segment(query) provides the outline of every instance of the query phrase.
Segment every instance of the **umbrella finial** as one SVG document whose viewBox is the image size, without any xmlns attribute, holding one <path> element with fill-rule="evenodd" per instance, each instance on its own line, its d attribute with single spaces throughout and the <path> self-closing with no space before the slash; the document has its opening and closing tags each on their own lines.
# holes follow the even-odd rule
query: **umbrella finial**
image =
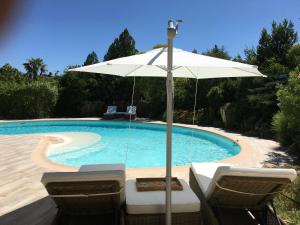
<svg viewBox="0 0 300 225">
<path fill-rule="evenodd" d="M 184 22 L 180 19 L 179 19 L 175 21 L 171 19 L 168 22 L 168 36 L 171 38 L 173 38 L 178 32 L 179 23 Z"/>
</svg>

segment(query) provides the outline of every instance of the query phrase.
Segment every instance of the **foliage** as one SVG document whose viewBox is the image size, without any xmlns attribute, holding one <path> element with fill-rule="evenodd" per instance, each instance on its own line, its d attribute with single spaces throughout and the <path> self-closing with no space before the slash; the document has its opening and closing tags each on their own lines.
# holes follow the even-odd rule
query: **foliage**
<svg viewBox="0 0 300 225">
<path fill-rule="evenodd" d="M 56 116 L 69 116 L 71 117 L 84 116 L 86 115 L 82 113 L 87 111 L 81 109 L 89 102 L 90 106 L 93 102 L 101 101 L 98 96 L 101 96 L 102 101 L 105 101 L 104 97 L 106 93 L 110 93 L 109 91 L 105 92 L 106 90 L 104 86 L 106 84 L 102 80 L 103 78 L 96 74 L 88 74 L 76 72 L 68 72 L 66 70 L 64 75 L 58 79 L 59 83 L 59 98 L 56 107 Z M 89 112 L 87 116 L 99 116 L 106 109 L 100 108 L 98 110 L 93 112 L 94 113 Z"/>
<path fill-rule="evenodd" d="M 240 54 L 239 54 L 232 59 L 232 60 L 236 62 L 239 62 L 244 63 L 245 62 L 243 58 L 242 58 Z"/>
<path fill-rule="evenodd" d="M 275 205 L 280 218 L 283 219 L 284 222 L 289 225 L 299 225 L 300 221 L 300 205 L 281 195 L 280 195 L 275 199 L 274 204 Z M 288 197 L 291 198 L 300 203 L 300 178 L 298 175 L 298 177 L 293 183 L 291 186 L 284 190 L 283 194 Z"/>
<path fill-rule="evenodd" d="M 46 69 L 46 65 L 43 61 L 43 59 L 39 58 L 31 58 L 30 60 L 29 58 L 27 62 L 23 64 L 24 67 L 27 72 L 27 74 L 31 79 L 35 79 L 39 76 L 41 76 L 45 75 L 47 71 Z"/>
<path fill-rule="evenodd" d="M 300 65 L 300 44 L 297 44 L 293 46 L 288 50 L 287 57 L 288 65 L 290 68 L 294 68 L 298 65 Z"/>
<path fill-rule="evenodd" d="M 133 55 L 137 53 L 138 52 L 136 48 L 135 47 L 135 41 L 129 33 L 129 32 L 126 27 L 126 29 L 119 35 L 119 37 L 114 40 L 114 41 L 110 46 L 105 56 L 104 57 L 104 61 L 106 61 L 117 58 L 122 57 Z"/>
<path fill-rule="evenodd" d="M 212 49 L 208 50 L 205 52 L 203 52 L 203 54 L 208 56 L 215 57 L 223 59 L 229 59 L 231 58 L 228 53 L 225 49 L 225 48 L 223 45 L 220 49 L 216 44 Z"/>
<path fill-rule="evenodd" d="M 165 44 L 157 44 L 153 46 L 153 49 L 161 48 L 166 47 L 168 46 Z"/>
<path fill-rule="evenodd" d="M 280 111 L 274 115 L 272 123 L 273 127 L 273 128 L 276 134 L 276 139 L 282 144 L 280 145 L 286 146 L 290 145 L 292 142 L 292 140 L 289 134 L 288 122 L 286 116 Z"/>
<path fill-rule="evenodd" d="M 284 87 L 287 83 L 289 72 L 299 65 L 300 49 L 299 44 L 295 44 L 297 39 L 297 33 L 294 29 L 292 22 L 284 20 L 279 23 L 273 22 L 271 30 L 263 29 L 260 35 L 258 45 L 244 50 L 244 58 L 239 54 L 232 58 L 224 47 L 214 46 L 203 53 L 209 56 L 233 60 L 239 62 L 258 65 L 260 71 L 268 76 L 268 78 L 255 78 L 205 79 L 198 80 L 197 87 L 196 106 L 198 110 L 196 122 L 200 125 L 207 125 L 222 126 L 228 129 L 233 129 L 251 135 L 270 138 L 274 136 L 271 126 L 272 118 L 279 108 L 276 93 L 278 87 Z M 41 76 L 50 80 L 55 80 L 58 84 L 59 97 L 55 109 L 55 116 L 74 117 L 101 116 L 107 105 L 113 104 L 117 105 L 119 110 L 125 110 L 126 106 L 131 104 L 132 91 L 134 78 L 122 78 L 114 76 L 89 73 L 70 72 L 66 71 L 60 76 Z M 134 103 L 137 107 L 139 117 L 148 117 L 154 119 L 162 119 L 166 107 L 165 78 L 158 78 L 136 77 L 135 85 Z M 175 89 L 174 108 L 177 113 L 174 118 L 179 121 L 190 122 L 195 100 L 196 80 L 192 79 L 174 78 Z M 46 67 L 41 59 L 31 59 L 25 64 L 27 69 L 25 75 L 8 64 L 0 68 L 0 81 L 9 81 L 20 84 L 27 83 L 40 79 L 40 75 L 46 75 Z M 104 57 L 104 61 L 140 53 L 135 46 L 135 41 L 126 28 L 110 45 Z M 90 65 L 100 61 L 95 52 L 91 52 L 87 57 L 83 65 Z M 287 118 L 281 113 L 276 120 L 283 125 Z M 153 48 L 165 47 L 165 44 L 156 44 Z M 192 52 L 197 53 L 196 48 Z"/>
<path fill-rule="evenodd" d="M 300 72 L 300 68 L 298 68 L 290 74 L 290 77 L 287 85 L 281 85 L 277 93 L 279 104 L 280 111 L 275 116 L 273 120 L 273 125 L 276 132 L 277 138 L 281 144 L 286 146 L 289 145 L 294 145 L 295 149 L 300 150 L 300 119 L 299 115 L 300 109 L 300 80 L 299 76 Z"/>
<path fill-rule="evenodd" d="M 115 104 L 119 106 L 119 110 L 124 110 L 130 101 L 131 98 L 133 78 L 121 78 L 113 76 L 89 73 L 75 72 L 69 72 L 66 70 L 61 78 L 59 78 L 59 84 L 60 88 L 59 93 L 59 99 L 56 108 L 56 116 L 68 116 L 75 117 L 82 116 L 80 117 L 89 116 L 101 116 L 106 109 L 106 105 Z M 132 55 L 137 53 L 134 40 L 129 33 L 126 28 L 110 46 L 103 60 L 110 60 L 116 58 Z M 88 55 L 84 65 L 87 65 L 99 62 L 98 58 L 95 52 Z"/>
<path fill-rule="evenodd" d="M 257 56 L 256 52 L 254 48 L 247 48 L 244 50 L 245 58 L 245 62 L 252 65 L 257 65 Z"/>
<path fill-rule="evenodd" d="M 85 66 L 94 64 L 99 63 L 98 57 L 96 53 L 94 51 L 88 55 L 83 65 Z"/>
<path fill-rule="evenodd" d="M 0 68 L 0 81 L 19 81 L 24 80 L 24 77 L 22 73 L 17 69 L 13 67 L 9 64 L 2 65 L 4 66 Z"/>
<path fill-rule="evenodd" d="M 287 54 L 290 48 L 297 42 L 298 38 L 297 32 L 295 32 L 293 23 L 286 19 L 281 23 L 278 24 L 273 20 L 271 34 L 269 34 L 265 28 L 262 30 L 261 35 L 257 49 L 257 60 L 260 65 L 264 64 L 266 60 L 273 58 L 279 63 L 285 65 L 287 64 Z"/>
<path fill-rule="evenodd" d="M 0 100 L 1 104 L 0 113 L 0 117 L 4 119 L 13 119 L 36 118 L 41 118 L 50 117 L 57 100 L 58 94 L 57 86 L 55 81 L 43 79 L 35 80 L 36 81 L 18 83 L 14 81 L 10 81 L 6 82 L 0 81 Z"/>
</svg>

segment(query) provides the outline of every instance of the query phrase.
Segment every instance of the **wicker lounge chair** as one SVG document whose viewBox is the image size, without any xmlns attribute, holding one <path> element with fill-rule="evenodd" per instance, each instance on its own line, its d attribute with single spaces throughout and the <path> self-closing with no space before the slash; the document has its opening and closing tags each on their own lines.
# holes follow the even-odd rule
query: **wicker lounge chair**
<svg viewBox="0 0 300 225">
<path fill-rule="evenodd" d="M 125 219 L 126 225 L 165 225 L 165 191 L 152 191 L 138 192 L 136 186 L 135 180 L 127 180 L 126 183 L 126 214 Z M 195 194 L 184 180 L 180 180 L 183 187 L 183 191 L 172 191 L 172 225 L 201 225 L 200 201 Z"/>
<path fill-rule="evenodd" d="M 273 198 L 295 179 L 297 175 L 296 171 L 292 169 L 249 168 L 235 167 L 229 164 L 209 163 L 193 163 L 190 170 L 190 186 L 201 200 L 205 223 L 210 225 L 221 224 L 259 224 L 282 224 L 276 215 L 276 210 L 268 207 L 268 203 L 272 202 Z"/>
<path fill-rule="evenodd" d="M 120 212 L 125 199 L 124 193 L 125 173 L 125 166 L 122 164 L 102 164 L 100 165 L 90 165 L 82 166 L 78 172 L 52 172 L 44 173 L 41 181 L 44 185 L 50 196 L 57 205 L 60 215 L 76 216 L 81 215 L 88 215 L 115 214 L 115 221 L 119 222 Z"/>
<path fill-rule="evenodd" d="M 106 113 L 103 114 L 103 117 L 108 119 L 110 118 L 114 118 L 114 117 L 117 113 L 117 106 L 108 106 L 107 109 Z"/>
</svg>

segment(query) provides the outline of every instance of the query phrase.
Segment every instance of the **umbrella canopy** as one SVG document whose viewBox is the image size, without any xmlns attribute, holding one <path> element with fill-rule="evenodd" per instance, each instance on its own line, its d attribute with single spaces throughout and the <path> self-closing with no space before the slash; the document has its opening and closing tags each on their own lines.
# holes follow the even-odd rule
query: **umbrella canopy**
<svg viewBox="0 0 300 225">
<path fill-rule="evenodd" d="M 206 56 L 181 50 L 182 49 L 173 48 L 173 67 L 172 71 L 173 77 L 180 77 L 201 79 L 212 78 L 239 77 L 251 77 L 264 76 L 258 71 L 257 66 Z M 76 71 L 107 74 L 125 77 L 135 76 L 140 77 L 167 77 L 167 47 L 151 50 L 144 53 L 103 62 L 87 66 L 72 69 L 69 71 Z"/>
</svg>

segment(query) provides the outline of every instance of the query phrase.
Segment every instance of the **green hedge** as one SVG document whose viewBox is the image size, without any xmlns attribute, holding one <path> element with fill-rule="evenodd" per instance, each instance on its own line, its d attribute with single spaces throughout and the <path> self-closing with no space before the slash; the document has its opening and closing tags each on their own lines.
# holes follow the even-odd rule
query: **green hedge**
<svg viewBox="0 0 300 225">
<path fill-rule="evenodd" d="M 280 111 L 274 116 L 273 121 L 273 125 L 278 141 L 284 146 L 291 146 L 296 149 L 300 151 L 300 79 L 298 74 L 300 74 L 300 67 L 291 74 L 287 85 L 281 85 L 277 93 L 279 104 Z"/>
<path fill-rule="evenodd" d="M 42 80 L 38 80 L 27 82 L 18 83 L 16 82 L 8 82 L 0 81 L 0 117 L 3 119 L 13 119 L 36 118 L 43 118 L 51 116 L 52 111 L 57 101 L 58 95 L 58 90 L 56 82 L 52 80 L 44 80 L 40 79 Z"/>
</svg>

